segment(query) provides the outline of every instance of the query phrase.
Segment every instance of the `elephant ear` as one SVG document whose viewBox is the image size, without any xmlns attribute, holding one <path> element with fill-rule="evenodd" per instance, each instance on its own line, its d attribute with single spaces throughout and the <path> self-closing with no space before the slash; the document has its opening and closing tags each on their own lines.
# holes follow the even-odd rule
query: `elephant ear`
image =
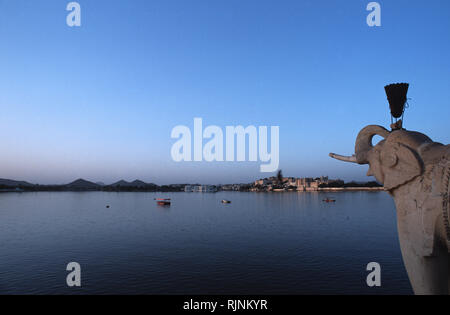
<svg viewBox="0 0 450 315">
<path fill-rule="evenodd" d="M 412 180 L 423 173 L 423 168 L 421 160 L 417 154 L 410 148 L 400 143 L 386 143 L 384 148 L 381 153 L 381 162 L 384 172 L 384 187 L 388 190 L 392 190 Z"/>
</svg>

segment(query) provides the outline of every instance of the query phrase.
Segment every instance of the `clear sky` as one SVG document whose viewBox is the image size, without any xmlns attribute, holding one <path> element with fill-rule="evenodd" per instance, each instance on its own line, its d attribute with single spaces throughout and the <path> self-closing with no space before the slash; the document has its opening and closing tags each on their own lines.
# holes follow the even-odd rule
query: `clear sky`
<svg viewBox="0 0 450 315">
<path fill-rule="evenodd" d="M 174 163 L 169 152 L 175 141 L 169 136 L 176 125 L 193 126 L 193 117 L 202 117 L 204 125 L 280 126 L 280 166 L 286 176 L 313 176 L 328 175 L 334 178 L 365 180 L 366 167 L 345 164 L 329 159 L 328 152 L 352 154 L 356 137 L 360 129 L 369 124 L 389 125 L 390 118 L 383 86 L 394 82 L 410 82 L 410 107 L 406 112 L 405 127 L 426 133 L 437 142 L 450 143 L 450 2 L 446 0 L 417 1 L 413 0 L 380 1 L 382 12 L 382 27 L 369 28 L 366 23 L 368 0 L 297 0 L 293 1 L 239 0 L 79 0 L 82 10 L 82 27 L 69 28 L 66 24 L 66 0 L 0 0 L 0 177 L 44 183 L 64 183 L 79 178 L 109 183 L 120 179 L 167 183 L 201 182 L 210 183 L 248 182 L 272 174 L 260 174 L 259 163 Z"/>
</svg>

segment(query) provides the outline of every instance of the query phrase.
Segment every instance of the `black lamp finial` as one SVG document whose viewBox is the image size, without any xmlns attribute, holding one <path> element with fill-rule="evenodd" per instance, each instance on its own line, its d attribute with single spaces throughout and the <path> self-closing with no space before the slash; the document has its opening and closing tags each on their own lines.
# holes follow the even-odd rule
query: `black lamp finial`
<svg viewBox="0 0 450 315">
<path fill-rule="evenodd" d="M 385 89 L 389 103 L 392 117 L 392 129 L 402 129 L 403 117 L 405 109 L 405 106 L 407 102 L 407 95 L 409 87 L 409 83 L 395 83 L 397 84 L 392 84 L 385 86 Z M 393 122 L 395 118 L 395 123 Z M 401 120 L 397 119 L 401 118 Z"/>
</svg>

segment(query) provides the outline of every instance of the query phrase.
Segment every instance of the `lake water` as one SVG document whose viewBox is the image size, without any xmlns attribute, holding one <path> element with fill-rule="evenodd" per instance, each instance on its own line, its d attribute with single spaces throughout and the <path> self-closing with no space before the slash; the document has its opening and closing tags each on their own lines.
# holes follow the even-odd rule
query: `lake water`
<svg viewBox="0 0 450 315">
<path fill-rule="evenodd" d="M 334 205 L 321 202 L 329 194 L 313 193 L 254 193 L 222 192 L 214 194 L 184 193 L 163 194 L 143 193 L 106 193 L 102 192 L 66 193 L 0 193 L 0 294 L 257 294 L 413 294 L 403 264 L 398 241 L 394 203 L 386 192 L 348 192 L 331 194 L 338 201 Z M 80 263 L 82 270 L 82 288 L 68 288 L 66 284 L 67 264 L 74 261 Z M 379 262 L 382 269 L 382 287 L 369 289 L 366 284 L 368 262 Z M 168 208 L 157 206 L 153 198 L 172 198 L 173 204 Z M 232 204 L 221 204 L 221 199 L 230 199 Z"/>
</svg>

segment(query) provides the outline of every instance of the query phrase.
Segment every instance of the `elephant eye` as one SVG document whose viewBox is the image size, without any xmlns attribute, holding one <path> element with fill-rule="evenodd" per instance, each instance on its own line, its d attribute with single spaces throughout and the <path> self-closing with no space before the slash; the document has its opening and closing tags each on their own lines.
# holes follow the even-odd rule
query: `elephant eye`
<svg viewBox="0 0 450 315">
<path fill-rule="evenodd" d="M 387 155 L 386 161 L 385 161 L 387 165 L 387 166 L 392 167 L 393 167 L 397 164 L 398 160 L 398 159 L 397 155 L 393 154 L 388 156 Z"/>
</svg>

